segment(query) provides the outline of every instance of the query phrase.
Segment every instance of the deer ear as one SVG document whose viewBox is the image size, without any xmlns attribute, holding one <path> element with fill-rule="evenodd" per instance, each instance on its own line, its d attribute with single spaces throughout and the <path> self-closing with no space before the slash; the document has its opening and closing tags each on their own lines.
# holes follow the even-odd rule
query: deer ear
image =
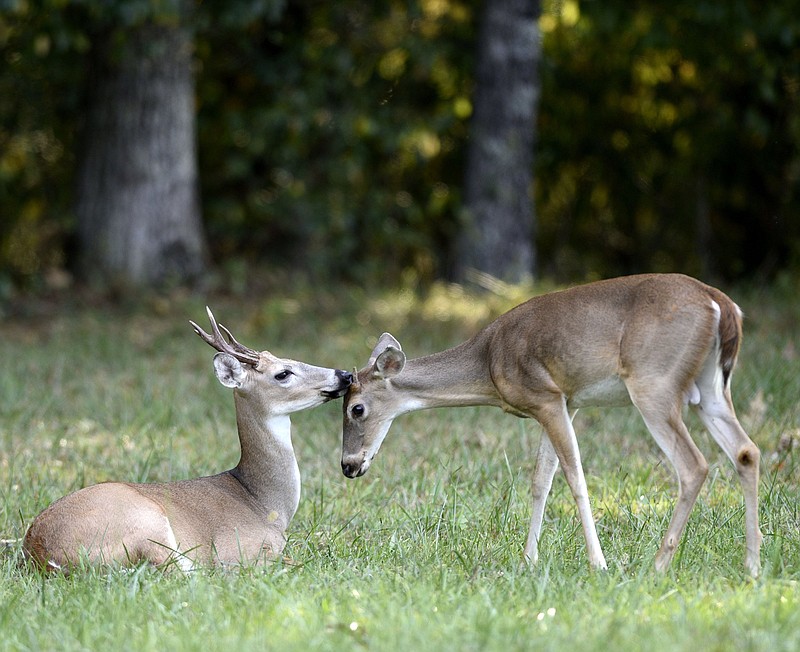
<svg viewBox="0 0 800 652">
<path fill-rule="evenodd" d="M 380 337 L 372 352 L 368 361 L 367 366 L 372 366 L 375 362 L 380 354 L 386 350 L 390 345 L 399 351 L 403 350 L 400 344 L 389 332 L 384 332 Z"/>
<path fill-rule="evenodd" d="M 213 363 L 216 376 L 222 385 L 229 388 L 239 388 L 243 385 L 246 375 L 246 371 L 241 362 L 231 355 L 226 353 L 218 353 L 214 356 Z"/>
<path fill-rule="evenodd" d="M 376 359 L 373 369 L 373 376 L 379 378 L 389 378 L 398 374 L 402 371 L 406 361 L 406 357 L 402 350 L 398 349 L 393 346 L 388 346 Z"/>
</svg>

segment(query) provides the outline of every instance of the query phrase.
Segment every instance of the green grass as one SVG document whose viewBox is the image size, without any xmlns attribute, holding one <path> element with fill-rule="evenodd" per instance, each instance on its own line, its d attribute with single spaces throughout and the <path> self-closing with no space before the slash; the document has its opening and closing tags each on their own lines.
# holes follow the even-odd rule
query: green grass
<svg viewBox="0 0 800 652">
<path fill-rule="evenodd" d="M 399 417 L 367 476 L 349 481 L 339 471 L 341 414 L 338 401 L 294 416 L 294 441 L 303 477 L 303 495 L 285 553 L 292 561 L 230 573 L 205 569 L 186 576 L 140 567 L 128 572 L 90 568 L 67 577 L 44 577 L 19 566 L 19 545 L 11 543 L 0 556 L 0 650 L 247 650 L 280 649 L 467 650 L 592 649 L 791 650 L 800 648 L 800 449 L 800 361 L 798 281 L 786 279 L 772 287 L 731 290 L 747 314 L 745 343 L 734 380 L 734 397 L 743 423 L 762 450 L 763 577 L 753 582 L 744 575 L 743 507 L 738 483 L 727 460 L 690 417 L 689 424 L 712 467 L 670 573 L 655 574 L 652 563 L 676 498 L 673 478 L 634 410 L 585 410 L 576 419 L 598 531 L 610 569 L 606 573 L 590 572 L 574 503 L 559 473 L 546 511 L 540 564 L 532 571 L 518 567 L 529 514 L 529 479 L 540 433 L 536 425 L 488 408 L 436 410 Z M 193 334 L 186 320 L 202 320 L 205 301 L 245 344 L 326 366 L 361 367 L 381 331 L 392 330 L 412 358 L 460 342 L 493 317 L 525 297 L 526 289 L 510 288 L 482 297 L 443 285 L 422 296 L 411 290 L 370 294 L 354 289 L 268 291 L 264 298 L 171 296 L 122 305 L 82 306 L 78 301 L 35 309 L 0 326 L 0 537 L 21 538 L 28 522 L 51 501 L 86 484 L 107 480 L 171 480 L 216 472 L 233 466 L 238 458 L 232 397 L 212 376 L 211 350 Z"/>
</svg>

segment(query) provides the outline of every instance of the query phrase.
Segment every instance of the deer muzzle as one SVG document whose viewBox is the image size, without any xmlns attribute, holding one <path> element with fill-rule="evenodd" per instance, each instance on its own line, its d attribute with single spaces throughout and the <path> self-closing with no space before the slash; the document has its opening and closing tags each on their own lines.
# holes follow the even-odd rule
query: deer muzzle
<svg viewBox="0 0 800 652">
<path fill-rule="evenodd" d="M 370 460 L 365 460 L 362 454 L 357 456 L 351 456 L 347 458 L 343 457 L 341 463 L 343 474 L 347 477 L 352 479 L 364 475 L 367 471 L 370 465 Z"/>
<path fill-rule="evenodd" d="M 330 399 L 334 399 L 342 397 L 353 382 L 353 374 L 347 371 L 337 369 L 335 372 L 335 376 L 339 383 L 339 384 L 335 389 L 323 391 L 323 394 Z"/>
</svg>

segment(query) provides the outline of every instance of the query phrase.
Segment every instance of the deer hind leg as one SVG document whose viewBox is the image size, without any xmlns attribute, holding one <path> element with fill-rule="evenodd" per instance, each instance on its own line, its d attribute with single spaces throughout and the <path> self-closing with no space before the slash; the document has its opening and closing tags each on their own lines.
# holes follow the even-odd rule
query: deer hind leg
<svg viewBox="0 0 800 652">
<path fill-rule="evenodd" d="M 185 545 L 186 541 L 178 541 L 170 520 L 164 508 L 155 500 L 142 494 L 137 486 L 121 485 L 115 488 L 119 501 L 127 504 L 128 508 L 119 512 L 114 523 L 109 526 L 104 536 L 104 548 L 103 555 L 105 559 L 128 565 L 145 561 L 155 566 L 166 569 L 175 566 L 184 572 L 193 569 L 193 560 L 186 556 L 186 551 L 181 552 L 180 545 Z"/>
<path fill-rule="evenodd" d="M 730 386 L 724 386 L 716 361 L 712 364 L 708 364 L 696 381 L 701 395 L 699 404 L 695 406 L 696 412 L 706 428 L 732 462 L 737 472 L 744 496 L 745 506 L 745 527 L 746 545 L 745 566 L 751 576 L 757 577 L 760 570 L 760 549 L 762 537 L 759 527 L 758 504 L 758 492 L 760 451 L 741 426 L 736 416 L 730 394 Z"/>
<path fill-rule="evenodd" d="M 566 479 L 577 505 L 586 542 L 589 561 L 592 567 L 602 569 L 608 568 L 599 541 L 588 497 L 588 491 L 583 470 L 575 432 L 563 396 L 558 399 L 538 408 L 531 415 L 541 423 L 545 431 L 540 446 L 536 470 L 534 474 L 534 505 L 529 536 L 526 546 L 526 557 L 535 554 L 544 506 L 558 462 L 562 465 Z"/>
<path fill-rule="evenodd" d="M 657 571 L 663 571 L 669 567 L 693 507 L 708 472 L 708 464 L 692 439 L 681 417 L 681 397 L 671 397 L 668 391 L 664 392 L 650 386 L 647 392 L 641 392 L 629 384 L 628 388 L 633 402 L 641 414 L 648 429 L 659 447 L 671 463 L 676 473 L 678 482 L 678 498 L 668 528 L 656 557 L 655 564 Z"/>
<path fill-rule="evenodd" d="M 151 564 L 167 570 L 173 565 L 183 572 L 188 572 L 194 569 L 194 562 L 185 552 L 181 552 L 174 532 L 168 518 L 162 515 L 160 519 L 154 515 L 154 530 L 152 538 L 145 539 L 140 545 L 140 553 L 142 558 L 147 559 Z"/>
<path fill-rule="evenodd" d="M 525 563 L 534 564 L 538 561 L 538 543 L 540 539 L 542 525 L 546 501 L 549 495 L 554 477 L 558 467 L 558 457 L 547 435 L 543 433 L 540 440 L 532 481 L 532 510 L 528 537 L 524 549 L 523 558 Z M 571 415 L 570 420 L 573 422 L 577 409 Z"/>
</svg>

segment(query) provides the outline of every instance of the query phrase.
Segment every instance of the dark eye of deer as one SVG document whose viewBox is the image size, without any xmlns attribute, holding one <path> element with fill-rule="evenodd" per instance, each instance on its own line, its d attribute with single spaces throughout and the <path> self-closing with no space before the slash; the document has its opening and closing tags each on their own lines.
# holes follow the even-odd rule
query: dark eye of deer
<svg viewBox="0 0 800 652">
<path fill-rule="evenodd" d="M 282 381 L 288 378 L 292 373 L 292 372 L 288 370 L 285 370 L 275 375 L 274 378 L 279 381 Z"/>
<path fill-rule="evenodd" d="M 356 404 L 351 408 L 351 412 L 352 416 L 357 418 L 364 415 L 365 409 L 363 404 Z"/>
</svg>

